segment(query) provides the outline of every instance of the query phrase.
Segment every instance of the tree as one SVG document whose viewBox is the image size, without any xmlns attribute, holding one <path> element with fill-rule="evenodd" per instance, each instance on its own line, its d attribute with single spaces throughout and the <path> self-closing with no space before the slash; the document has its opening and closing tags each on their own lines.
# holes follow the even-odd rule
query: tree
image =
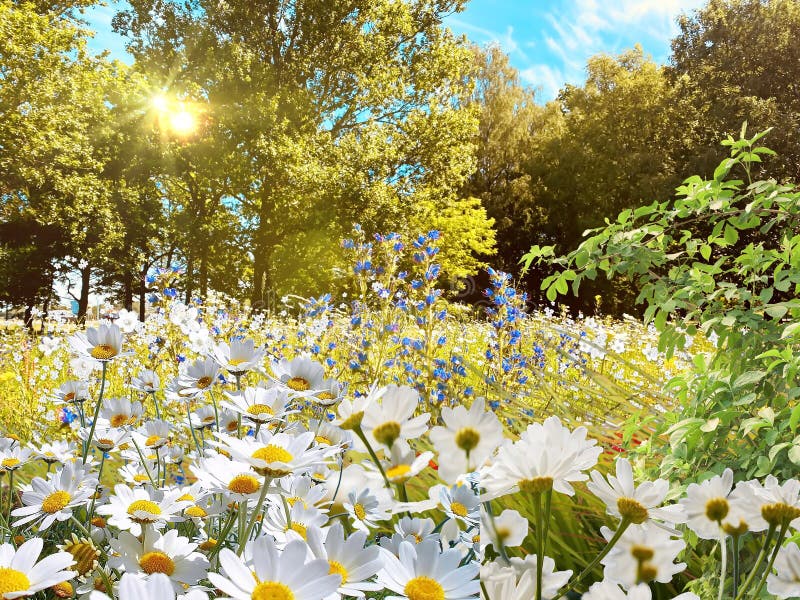
<svg viewBox="0 0 800 600">
<path fill-rule="evenodd" d="M 682 103 L 663 74 L 663 70 L 637 47 L 616 57 L 600 55 L 591 58 L 587 66 L 588 76 L 584 87 L 566 86 L 555 102 L 559 110 L 549 113 L 550 120 L 539 137 L 525 169 L 531 178 L 537 203 L 546 214 L 532 241 L 536 244 L 555 244 L 561 253 L 575 247 L 583 240 L 583 231 L 603 225 L 604 217 L 648 201 L 668 197 L 681 179 L 676 174 L 674 152 L 683 142 L 681 129 L 678 125 L 685 117 Z M 628 282 L 598 282 L 586 288 L 580 298 L 571 300 L 572 306 L 592 313 L 596 308 L 595 295 L 602 295 L 602 308 L 616 314 L 630 309 L 635 291 Z"/>
<path fill-rule="evenodd" d="M 521 85 L 518 73 L 510 64 L 508 57 L 497 45 L 484 48 L 473 46 L 475 87 L 469 101 L 479 110 L 479 125 L 475 140 L 477 165 L 462 189 L 464 196 L 480 198 L 488 216 L 494 220 L 497 233 L 497 257 L 493 261 L 496 267 L 511 273 L 518 271 L 520 257 L 545 222 L 546 213 L 535 197 L 530 173 L 525 170 L 543 134 L 542 130 L 552 122 L 548 116 L 554 109 L 553 105 L 546 107 L 536 104 L 533 91 Z"/>
<path fill-rule="evenodd" d="M 46 230 L 57 229 L 64 244 L 44 247 L 61 248 L 68 254 L 88 261 L 84 271 L 84 283 L 88 283 L 92 263 L 106 255 L 120 234 L 119 220 L 114 218 L 108 190 L 100 176 L 104 158 L 98 154 L 96 140 L 108 117 L 107 93 L 114 77 L 114 69 L 105 59 L 92 57 L 86 52 L 84 32 L 71 18 L 68 11 L 38 14 L 33 5 L 12 3 L 6 0 L 0 2 L 0 54 L 3 58 L 0 73 L 0 213 L 4 223 L 37 223 Z M 40 273 L 29 273 L 35 279 L 53 271 L 46 266 L 65 256 L 52 255 L 49 261 L 36 259 L 29 267 L 46 269 Z M 84 285 L 80 297 L 80 312 L 84 315 L 88 301 L 88 285 Z M 17 248 L 24 246 L 16 236 L 22 235 L 23 228 L 8 229 Z"/>
<path fill-rule="evenodd" d="M 667 72 L 678 89 L 677 93 L 689 99 L 697 113 L 693 127 L 698 137 L 697 144 L 688 147 L 683 163 L 687 172 L 697 172 L 708 177 L 724 155 L 719 146 L 719 141 L 739 132 L 742 122 L 747 121 L 752 129 L 761 130 L 774 126 L 769 143 L 779 156 L 763 166 L 761 175 L 796 180 L 800 177 L 800 140 L 796 134 L 800 126 L 800 44 L 796 35 L 800 27 L 800 4 L 795 0 L 710 0 L 706 6 L 679 20 L 680 32 L 672 43 L 672 54 Z"/>
<path fill-rule="evenodd" d="M 463 0 L 370 1 L 354 0 L 334 4 L 319 1 L 222 3 L 200 0 L 181 4 L 136 0 L 114 19 L 116 29 L 131 37 L 130 49 L 142 69 L 167 85 L 170 96 L 206 102 L 215 130 L 215 147 L 220 156 L 230 157 L 226 197 L 241 217 L 253 256 L 250 298 L 254 306 L 263 306 L 271 292 L 282 289 L 297 270 L 297 258 L 315 256 L 336 257 L 334 252 L 319 252 L 316 243 L 335 244 L 357 218 L 367 228 L 404 230 L 432 204 L 441 208 L 458 200 L 461 184 L 472 168 L 472 138 L 476 122 L 472 109 L 465 104 L 465 74 L 469 65 L 469 49 L 440 24 L 444 15 L 462 9 Z M 470 242 L 454 238 L 454 251 L 459 254 Z"/>
</svg>

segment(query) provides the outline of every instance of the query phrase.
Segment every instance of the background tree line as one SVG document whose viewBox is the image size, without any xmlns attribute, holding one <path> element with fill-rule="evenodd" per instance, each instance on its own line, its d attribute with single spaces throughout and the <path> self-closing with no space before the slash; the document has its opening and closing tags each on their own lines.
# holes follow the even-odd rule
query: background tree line
<svg viewBox="0 0 800 600">
<path fill-rule="evenodd" d="M 156 266 L 182 266 L 182 293 L 188 299 L 215 289 L 265 307 L 285 293 L 308 295 L 336 289 L 344 263 L 337 243 L 357 221 L 367 230 L 412 233 L 436 228 L 442 232 L 442 269 L 453 279 L 474 275 L 487 263 L 518 274 L 518 261 L 532 244 L 557 244 L 564 252 L 577 246 L 584 232 L 625 208 L 665 197 L 689 174 L 708 175 L 722 156 L 719 141 L 748 121 L 752 130 L 775 126 L 767 141 L 780 156 L 764 164 L 765 175 L 796 180 L 800 166 L 800 41 L 800 4 L 794 0 L 712 0 L 700 11 L 681 18 L 668 65 L 657 65 L 637 47 L 618 56 L 599 55 L 589 59 L 585 85 L 564 87 L 556 100 L 541 105 L 498 47 L 480 48 L 442 27 L 443 17 L 464 8 L 466 0 L 349 0 L 335 3 L 313 0 L 246 2 L 133 0 L 114 20 L 114 28 L 128 37 L 132 66 L 89 53 L 80 10 L 92 2 L 0 2 L 0 301 L 28 307 L 49 303 L 57 280 L 69 280 L 82 316 L 87 310 L 89 289 L 112 293 L 125 307 L 145 306 L 148 273 Z M 584 288 L 571 308 L 595 311 L 600 294 L 603 312 L 632 312 L 636 289 L 617 281 Z M 182 131 L 169 122 L 177 109 L 191 113 L 194 126 Z M 536 300 L 542 273 L 533 271 L 522 282 Z"/>
</svg>

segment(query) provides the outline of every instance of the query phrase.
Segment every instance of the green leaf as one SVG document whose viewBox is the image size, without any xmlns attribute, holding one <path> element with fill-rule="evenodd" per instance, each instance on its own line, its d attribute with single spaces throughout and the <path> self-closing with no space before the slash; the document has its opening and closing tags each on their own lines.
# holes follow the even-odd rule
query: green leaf
<svg viewBox="0 0 800 600">
<path fill-rule="evenodd" d="M 732 388 L 735 390 L 742 389 L 740 388 L 754 384 L 762 380 L 766 374 L 766 372 L 761 370 L 755 370 L 753 371 L 748 371 L 739 376 L 733 383 Z"/>
</svg>

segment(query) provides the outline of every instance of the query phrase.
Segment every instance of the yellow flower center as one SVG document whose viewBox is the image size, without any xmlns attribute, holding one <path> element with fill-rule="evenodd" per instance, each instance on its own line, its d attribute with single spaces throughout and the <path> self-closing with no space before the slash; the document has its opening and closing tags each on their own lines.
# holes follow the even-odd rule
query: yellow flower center
<svg viewBox="0 0 800 600">
<path fill-rule="evenodd" d="M 120 427 L 129 423 L 130 417 L 125 414 L 115 414 L 110 418 L 110 423 L 114 428 Z"/>
<path fill-rule="evenodd" d="M 0 465 L 4 468 L 11 470 L 20 465 L 20 460 L 16 458 L 5 458 Z"/>
<path fill-rule="evenodd" d="M 293 522 L 291 526 L 286 530 L 290 529 L 294 531 L 300 535 L 304 540 L 307 539 L 307 527 L 301 523 Z"/>
<path fill-rule="evenodd" d="M 151 519 L 137 515 L 137 513 L 144 512 L 154 516 L 161 515 L 161 508 L 155 503 L 148 500 L 137 500 L 132 503 L 127 510 L 128 514 L 137 518 L 131 519 L 137 522 L 152 522 L 157 519 Z"/>
<path fill-rule="evenodd" d="M 151 435 L 146 439 L 145 444 L 148 447 L 154 447 L 162 445 L 167 442 L 164 438 L 158 435 Z"/>
<path fill-rule="evenodd" d="M 237 475 L 228 483 L 228 489 L 233 492 L 239 494 L 252 494 L 260 490 L 260 483 L 256 478 L 250 475 Z"/>
<path fill-rule="evenodd" d="M 211 550 L 217 546 L 217 542 L 214 538 L 209 538 L 201 543 L 198 547 L 202 550 L 206 551 Z"/>
<path fill-rule="evenodd" d="M 101 438 L 96 441 L 96 445 L 102 450 L 108 450 L 113 449 L 114 445 L 113 439 L 105 438 Z"/>
<path fill-rule="evenodd" d="M 175 570 L 175 563 L 169 556 L 162 552 L 158 551 L 153 551 L 145 554 L 140 558 L 139 563 L 143 571 L 148 574 L 161 573 L 171 576 Z"/>
<path fill-rule="evenodd" d="M 444 589 L 435 579 L 424 576 L 420 576 L 409 580 L 404 589 L 405 595 L 411 600 L 444 600 L 445 596 Z"/>
<path fill-rule="evenodd" d="M 553 488 L 553 479 L 550 477 L 538 477 L 531 479 L 523 480 L 519 482 L 519 488 L 522 492 L 530 494 L 541 494 Z"/>
<path fill-rule="evenodd" d="M 81 576 L 85 575 L 95 567 L 96 562 L 100 555 L 99 551 L 91 543 L 84 541 L 79 541 L 64 547 L 64 550 L 71 554 L 76 563 L 70 568 Z"/>
<path fill-rule="evenodd" d="M 105 528 L 106 526 L 106 522 L 104 518 L 98 516 L 91 518 L 91 524 L 96 527 L 101 528 Z"/>
<path fill-rule="evenodd" d="M 709 520 L 717 522 L 721 522 L 727 515 L 729 511 L 729 505 L 727 499 L 719 497 L 721 498 L 713 498 L 706 503 L 706 515 Z"/>
<path fill-rule="evenodd" d="M 138 483 L 143 483 L 147 481 L 148 481 L 148 479 L 147 475 L 143 474 L 138 474 L 134 475 L 133 480 Z"/>
<path fill-rule="evenodd" d="M 406 476 L 411 470 L 410 466 L 405 464 L 401 464 L 390 468 L 386 470 L 386 475 L 391 479 L 401 478 Z"/>
<path fill-rule="evenodd" d="M 75 399 L 76 395 L 74 392 L 70 392 L 64 395 L 64 401 L 69 402 L 73 401 Z"/>
<path fill-rule="evenodd" d="M 306 504 L 301 497 L 297 496 L 293 496 L 295 497 L 291 497 L 287 498 L 287 502 L 290 506 L 294 506 L 297 502 L 301 502 L 301 503 L 304 507 L 308 506 Z"/>
<path fill-rule="evenodd" d="M 238 427 L 238 422 L 237 420 L 233 420 L 228 422 L 226 426 L 226 430 L 229 432 L 233 432 L 237 431 Z"/>
<path fill-rule="evenodd" d="M 115 356 L 116 356 L 117 352 L 111 345 L 107 344 L 100 344 L 91 349 L 90 355 L 94 358 L 98 360 L 109 360 Z"/>
<path fill-rule="evenodd" d="M 320 400 L 330 400 L 334 399 L 334 395 L 330 392 L 325 391 L 317 394 L 317 398 Z"/>
<path fill-rule="evenodd" d="M 198 506 L 193 506 L 186 509 L 185 513 L 189 516 L 195 518 L 203 518 L 207 516 L 207 512 L 202 508 Z"/>
<path fill-rule="evenodd" d="M 329 570 L 329 574 L 336 574 L 340 575 L 341 579 L 340 585 L 346 584 L 349 574 L 348 572 L 340 562 L 336 561 L 329 561 L 330 568 Z"/>
<path fill-rule="evenodd" d="M 187 493 L 177 498 L 177 501 L 185 501 L 194 502 L 196 498 L 192 495 L 188 493 Z"/>
<path fill-rule="evenodd" d="M 250 414 L 254 416 L 269 415 L 274 415 L 274 412 L 270 406 L 262 404 L 254 404 L 249 407 L 247 411 Z"/>
<path fill-rule="evenodd" d="M 361 425 L 364 415 L 363 411 L 353 413 L 341 423 L 340 427 L 344 430 L 355 430 Z"/>
<path fill-rule="evenodd" d="M 399 436 L 401 431 L 401 427 L 399 423 L 392 421 L 382 423 L 382 424 L 374 428 L 373 433 L 374 438 L 380 443 L 385 445 L 391 447 Z"/>
<path fill-rule="evenodd" d="M 287 386 L 293 390 L 298 391 L 306 391 L 310 389 L 310 382 L 304 378 L 300 377 L 291 377 L 286 383 Z"/>
<path fill-rule="evenodd" d="M 478 444 L 480 440 L 480 433 L 473 428 L 470 427 L 460 428 L 455 437 L 456 445 L 467 453 L 474 449 Z"/>
<path fill-rule="evenodd" d="M 25 573 L 10 568 L 0 567 L 0 597 L 3 597 L 7 593 L 26 591 L 31 585 L 29 580 Z"/>
<path fill-rule="evenodd" d="M 251 594 L 251 600 L 294 600 L 295 596 L 289 587 L 283 583 L 272 581 L 258 582 Z"/>
<path fill-rule="evenodd" d="M 323 436 L 317 436 L 316 435 L 315 440 L 318 444 L 324 445 L 328 445 L 328 446 L 332 445 L 332 441 L 328 438 Z"/>
<path fill-rule="evenodd" d="M 212 378 L 208 376 L 203 376 L 197 380 L 196 387 L 200 389 L 204 389 L 208 387 L 212 382 Z"/>
<path fill-rule="evenodd" d="M 250 457 L 263 461 L 269 465 L 273 463 L 289 463 L 294 458 L 292 454 L 288 452 L 285 448 L 275 445 L 270 444 L 256 450 Z M 286 476 L 291 471 L 284 469 L 275 469 L 267 467 L 255 468 L 257 472 L 274 477 Z"/>
<path fill-rule="evenodd" d="M 51 514 L 58 512 L 67 506 L 71 499 L 70 493 L 62 490 L 55 491 L 43 499 L 42 504 L 42 511 Z"/>
<path fill-rule="evenodd" d="M 70 598 L 74 593 L 74 589 L 69 581 L 65 581 L 56 584 L 51 588 L 53 591 L 55 596 L 59 598 Z"/>
<path fill-rule="evenodd" d="M 246 362 L 246 360 L 244 359 L 236 358 L 232 358 L 228 360 L 228 365 L 234 367 Z"/>
<path fill-rule="evenodd" d="M 641 524 L 645 522 L 649 515 L 647 508 L 643 506 L 640 502 L 632 498 L 620 497 L 617 502 L 617 507 L 622 517 L 634 524 Z"/>
<path fill-rule="evenodd" d="M 462 517 L 466 517 L 468 513 L 467 509 L 462 503 L 456 502 L 451 502 L 451 511 L 456 515 Z"/>
<path fill-rule="evenodd" d="M 361 503 L 356 503 L 353 507 L 354 514 L 356 515 L 359 520 L 363 520 L 366 516 L 366 511 L 364 507 Z"/>
</svg>

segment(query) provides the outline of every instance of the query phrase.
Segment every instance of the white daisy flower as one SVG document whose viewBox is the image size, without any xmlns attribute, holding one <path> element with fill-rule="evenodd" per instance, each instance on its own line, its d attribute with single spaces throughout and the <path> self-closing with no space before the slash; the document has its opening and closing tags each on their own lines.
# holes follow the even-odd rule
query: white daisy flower
<svg viewBox="0 0 800 600">
<path fill-rule="evenodd" d="M 133 574 L 125 573 L 120 580 L 116 596 L 118 600 L 176 600 L 176 594 L 168 576 L 157 572 L 148 578 L 143 578 Z M 208 600 L 208 595 L 200 590 L 190 590 L 185 594 L 177 595 L 177 600 Z M 105 593 L 95 590 L 90 590 L 89 600 L 113 600 L 113 598 Z"/>
<path fill-rule="evenodd" d="M 289 400 L 287 392 L 283 389 L 275 388 L 249 387 L 240 392 L 225 393 L 230 401 L 222 401 L 221 406 L 243 416 L 247 421 L 257 424 L 266 424 L 277 420 L 281 420 L 288 414 L 287 407 Z"/>
<path fill-rule="evenodd" d="M 87 382 L 77 380 L 72 381 L 67 381 L 61 384 L 58 390 L 55 391 L 55 405 L 66 404 L 79 404 L 84 402 L 90 398 L 89 387 Z"/>
<path fill-rule="evenodd" d="M 377 591 L 381 586 L 368 580 L 380 571 L 383 565 L 379 547 L 374 545 L 365 547 L 367 539 L 367 533 L 358 530 L 346 538 L 342 524 L 337 522 L 325 532 L 315 526 L 307 529 L 308 545 L 314 557 L 328 562 L 331 574 L 341 575 L 341 582 L 337 591 L 339 596 L 364 597 L 364 591 Z"/>
<path fill-rule="evenodd" d="M 153 370 L 143 369 L 131 380 L 131 387 L 138 391 L 151 394 L 157 392 L 160 388 L 160 379 L 157 373 Z"/>
<path fill-rule="evenodd" d="M 199 430 L 213 428 L 216 424 L 216 413 L 212 405 L 206 405 L 198 408 L 190 413 L 190 421 L 192 428 Z"/>
<path fill-rule="evenodd" d="M 585 600 L 652 600 L 652 593 L 649 585 L 642 583 L 633 586 L 626 592 L 620 588 L 618 584 L 608 581 L 594 583 L 582 597 Z M 692 593 L 687 592 L 674 597 L 674 600 L 700 600 L 698 596 Z"/>
<path fill-rule="evenodd" d="M 795 542 L 791 542 L 780 549 L 774 564 L 775 572 L 771 572 L 767 579 L 767 591 L 781 599 L 800 597 L 800 549 Z"/>
<path fill-rule="evenodd" d="M 343 507 L 353 520 L 353 524 L 356 529 L 369 533 L 373 530 L 378 527 L 378 522 L 387 520 L 392 517 L 388 510 L 385 502 L 381 502 L 377 496 L 370 492 L 369 487 L 360 491 L 355 490 L 351 490 L 348 495 L 348 500 L 343 503 Z"/>
<path fill-rule="evenodd" d="M 98 425 L 102 424 L 112 427 L 121 427 L 135 424 L 143 413 L 143 407 L 141 402 L 137 401 L 132 401 L 128 398 L 120 397 L 118 398 L 109 398 L 104 400 L 100 412 Z"/>
<path fill-rule="evenodd" d="M 325 407 L 329 407 L 341 401 L 347 392 L 348 387 L 346 383 L 342 383 L 334 379 L 324 379 L 321 384 L 318 390 L 315 391 L 311 398 L 316 404 Z"/>
<path fill-rule="evenodd" d="M 486 546 L 491 545 L 499 552 L 500 546 L 509 547 L 515 547 L 521 545 L 528 533 L 528 521 L 518 511 L 511 509 L 506 509 L 499 515 L 491 516 L 482 505 L 480 509 L 481 527 L 481 535 L 480 546 L 482 555 Z"/>
<path fill-rule="evenodd" d="M 391 483 L 403 483 L 417 475 L 428 466 L 430 461 L 433 457 L 433 453 L 429 451 L 421 453 L 418 457 L 416 453 L 404 440 L 398 440 L 392 446 L 390 460 L 383 462 L 384 472 Z M 368 466 L 372 466 L 370 462 Z"/>
<path fill-rule="evenodd" d="M 438 541 L 432 540 L 415 545 L 408 542 L 402 542 L 397 556 L 385 550 L 383 555 L 384 567 L 379 573 L 377 581 L 389 590 L 396 593 L 397 597 L 412 600 L 461 600 L 474 599 L 479 593 L 478 564 L 473 562 L 460 567 L 461 557 L 457 550 L 451 549 L 440 552 Z"/>
<path fill-rule="evenodd" d="M 545 556 L 542 563 L 542 598 L 547 599 L 554 597 L 562 587 L 568 583 L 573 572 L 571 570 L 559 571 L 555 570 L 555 562 L 552 558 Z M 520 581 L 526 578 L 530 578 L 535 598 L 536 590 L 536 575 L 538 564 L 538 558 L 536 554 L 526 555 L 526 558 L 511 557 L 510 561 L 511 565 Z"/>
<path fill-rule="evenodd" d="M 302 395 L 310 395 L 316 392 L 322 392 L 324 387 L 324 367 L 307 356 L 298 356 L 291 360 L 283 359 L 271 362 L 271 367 L 273 374 L 277 381 L 291 390 Z"/>
<path fill-rule="evenodd" d="M 221 368 L 226 370 L 233 375 L 239 377 L 248 371 L 259 368 L 265 354 L 265 348 L 256 348 L 254 340 L 250 338 L 244 340 L 232 340 L 230 344 L 221 343 L 216 345 L 211 352 L 211 356 Z"/>
<path fill-rule="evenodd" d="M 76 573 L 67 569 L 74 564 L 72 555 L 65 552 L 58 552 L 38 561 L 44 544 L 41 538 L 36 537 L 26 541 L 15 550 L 13 546 L 7 543 L 0 545 L 0 594 L 4 599 L 9 600 L 32 595 L 51 586 L 74 578 Z"/>
<path fill-rule="evenodd" d="M 118 449 L 130 439 L 130 432 L 122 428 L 109 428 L 99 426 L 95 431 L 92 442 L 101 452 L 108 453 Z M 90 428 L 81 428 L 78 432 L 78 437 L 82 440 L 88 440 L 90 432 Z"/>
<path fill-rule="evenodd" d="M 179 377 L 179 384 L 182 390 L 181 394 L 197 395 L 211 388 L 217 380 L 219 372 L 219 367 L 213 358 L 199 358 L 187 366 L 186 371 L 183 375 Z"/>
<path fill-rule="evenodd" d="M 594 466 L 602 452 L 596 441 L 587 439 L 587 428 L 579 427 L 574 432 L 563 426 L 557 417 L 550 417 L 542 424 L 534 423 L 530 425 L 517 442 L 502 446 L 492 464 L 482 469 L 481 484 L 488 492 L 481 500 L 488 500 L 519 491 L 529 494 L 542 493 L 551 489 L 557 492 L 572 496 L 575 491 L 569 483 L 589 479 L 584 471 Z"/>
<path fill-rule="evenodd" d="M 258 473 L 273 478 L 278 478 L 294 473 L 300 473 L 306 471 L 315 463 L 320 461 L 322 457 L 321 450 L 314 448 L 310 448 L 314 438 L 313 432 L 302 433 L 296 436 L 286 433 L 273 433 L 267 430 L 263 430 L 253 439 L 239 439 L 220 432 L 214 434 L 221 440 L 213 443 L 229 453 L 234 459 L 247 463 Z"/>
<path fill-rule="evenodd" d="M 40 458 L 48 464 L 53 464 L 57 462 L 64 464 L 73 458 L 76 450 L 76 444 L 61 440 L 54 440 L 56 441 L 42 443 L 38 448 L 34 448 L 34 452 L 37 458 Z"/>
<path fill-rule="evenodd" d="M 157 450 L 169 442 L 171 435 L 171 424 L 163 420 L 152 420 L 146 422 L 134 433 L 134 437 L 137 438 L 140 447 L 150 450 Z"/>
<path fill-rule="evenodd" d="M 605 566 L 604 578 L 619 584 L 627 589 L 641 582 L 657 581 L 661 583 L 669 583 L 675 574 L 682 572 L 686 567 L 685 563 L 674 563 L 678 555 L 686 546 L 685 541 L 672 539 L 671 535 L 661 528 L 649 523 L 628 527 L 611 550 L 600 562 Z M 615 533 L 608 528 L 602 527 L 601 533 L 609 542 Z"/>
<path fill-rule="evenodd" d="M 429 435 L 439 456 L 446 456 L 447 460 L 439 464 L 439 474 L 446 483 L 454 483 L 460 475 L 471 472 L 482 465 L 503 440 L 503 426 L 493 413 L 484 409 L 484 398 L 476 398 L 468 410 L 462 405 L 455 408 L 443 407 L 440 413 L 445 426 L 437 426 L 432 428 Z"/>
<path fill-rule="evenodd" d="M 429 518 L 421 518 L 404 516 L 395 525 L 395 529 L 396 533 L 403 537 L 404 541 L 408 541 L 413 543 L 418 544 L 431 539 L 436 539 L 435 524 L 433 520 Z"/>
<path fill-rule="evenodd" d="M 451 487 L 441 486 L 438 487 L 439 502 L 449 518 L 459 520 L 470 526 L 476 524 L 480 521 L 480 500 L 477 494 L 474 493 L 470 486 L 464 485 L 455 485 Z"/>
<path fill-rule="evenodd" d="M 616 462 L 616 477 L 609 474 L 606 478 L 597 471 L 590 472 L 591 480 L 586 487 L 606 505 L 608 514 L 621 520 L 625 519 L 634 524 L 640 524 L 650 519 L 675 524 L 684 522 L 683 508 L 680 504 L 661 508 L 669 488 L 669 483 L 662 479 L 644 482 L 637 487 L 634 482 L 631 464 L 627 459 L 618 458 Z"/>
<path fill-rule="evenodd" d="M 366 407 L 361 425 L 370 440 L 378 444 L 391 448 L 396 440 L 401 439 L 406 440 L 418 438 L 428 430 L 429 412 L 414 416 L 419 407 L 419 395 L 417 391 L 407 386 L 398 386 L 391 384 L 380 395 L 380 400 L 371 403 Z"/>
<path fill-rule="evenodd" d="M 263 478 L 257 477 L 247 463 L 233 460 L 221 455 L 216 455 L 200 459 L 191 466 L 192 470 L 202 488 L 212 493 L 222 493 L 236 502 L 241 502 L 257 498 L 262 488 Z"/>
<path fill-rule="evenodd" d="M 722 532 L 722 525 L 730 510 L 729 496 L 733 486 L 733 473 L 731 469 L 726 469 L 721 476 L 717 475 L 699 484 L 693 483 L 688 486 L 685 497 L 679 501 L 685 512 L 687 525 L 702 539 L 719 539 Z"/>
<path fill-rule="evenodd" d="M 136 312 L 126 310 L 122 308 L 119 312 L 119 316 L 115 322 L 119 327 L 122 332 L 127 334 L 132 333 L 140 327 L 140 323 Z"/>
<path fill-rule="evenodd" d="M 280 554 L 273 540 L 264 535 L 252 542 L 252 565 L 246 565 L 243 559 L 227 548 L 222 549 L 218 555 L 224 575 L 212 572 L 207 575 L 213 585 L 234 600 L 321 600 L 336 592 L 342 577 L 337 574 L 330 574 L 330 566 L 327 560 L 316 559 L 307 562 L 308 548 L 304 542 L 297 540 L 290 542 Z"/>
<path fill-rule="evenodd" d="M 14 523 L 15 527 L 41 519 L 39 526 L 40 531 L 47 529 L 56 521 L 61 522 L 68 520 L 73 515 L 73 509 L 86 504 L 94 491 L 93 487 L 83 486 L 84 481 L 78 481 L 75 475 L 75 466 L 72 462 L 68 464 L 58 471 L 48 480 L 36 476 L 22 493 L 22 502 L 23 506 L 12 511 L 12 516 L 19 517 Z M 79 468 L 80 473 L 83 474 L 83 470 Z"/>
<path fill-rule="evenodd" d="M 141 540 L 126 531 L 121 532 L 118 539 L 111 539 L 110 546 L 117 555 L 109 558 L 108 564 L 113 568 L 127 572 L 147 576 L 157 573 L 162 573 L 168 576 L 176 592 L 182 591 L 184 585 L 194 585 L 206 577 L 209 563 L 205 556 L 196 551 L 198 544 L 190 542 L 188 538 L 180 536 L 178 531 L 174 529 L 167 532 L 163 535 L 146 526 Z"/>
<path fill-rule="evenodd" d="M 96 508 L 96 514 L 107 516 L 109 524 L 121 530 L 127 530 L 137 536 L 141 534 L 143 525 L 151 525 L 156 528 L 161 528 L 165 523 L 179 521 L 181 512 L 189 503 L 176 500 L 181 494 L 180 490 L 174 490 L 167 492 L 156 492 L 149 488 L 140 488 L 132 489 L 123 484 L 117 484 L 114 488 L 114 494 L 109 499 L 109 503 Z"/>
<path fill-rule="evenodd" d="M 34 458 L 33 451 L 29 448 L 24 448 L 17 445 L 16 447 L 12 446 L 4 450 L 0 450 L 0 471 L 9 472 L 16 471 Z"/>
<path fill-rule="evenodd" d="M 309 527 L 317 527 L 322 528 L 328 520 L 327 516 L 321 511 L 315 507 L 307 507 L 298 502 L 290 507 L 289 514 L 290 520 L 288 520 L 283 506 L 279 501 L 270 504 L 263 522 L 263 530 L 275 538 L 277 547 L 282 549 L 289 541 L 300 539 L 307 540 L 307 531 Z"/>
<path fill-rule="evenodd" d="M 87 328 L 85 333 L 77 333 L 70 337 L 69 342 L 75 352 L 84 357 L 92 358 L 101 362 L 106 362 L 121 356 L 123 338 L 119 326 L 112 324 L 101 324 L 98 328 L 91 327 Z"/>
<path fill-rule="evenodd" d="M 768 475 L 765 479 L 763 487 L 753 486 L 753 491 L 762 501 L 761 512 L 764 519 L 768 525 L 773 525 L 778 528 L 791 525 L 795 529 L 800 528 L 800 481 L 796 479 L 790 479 L 781 484 L 773 475 Z"/>
</svg>

